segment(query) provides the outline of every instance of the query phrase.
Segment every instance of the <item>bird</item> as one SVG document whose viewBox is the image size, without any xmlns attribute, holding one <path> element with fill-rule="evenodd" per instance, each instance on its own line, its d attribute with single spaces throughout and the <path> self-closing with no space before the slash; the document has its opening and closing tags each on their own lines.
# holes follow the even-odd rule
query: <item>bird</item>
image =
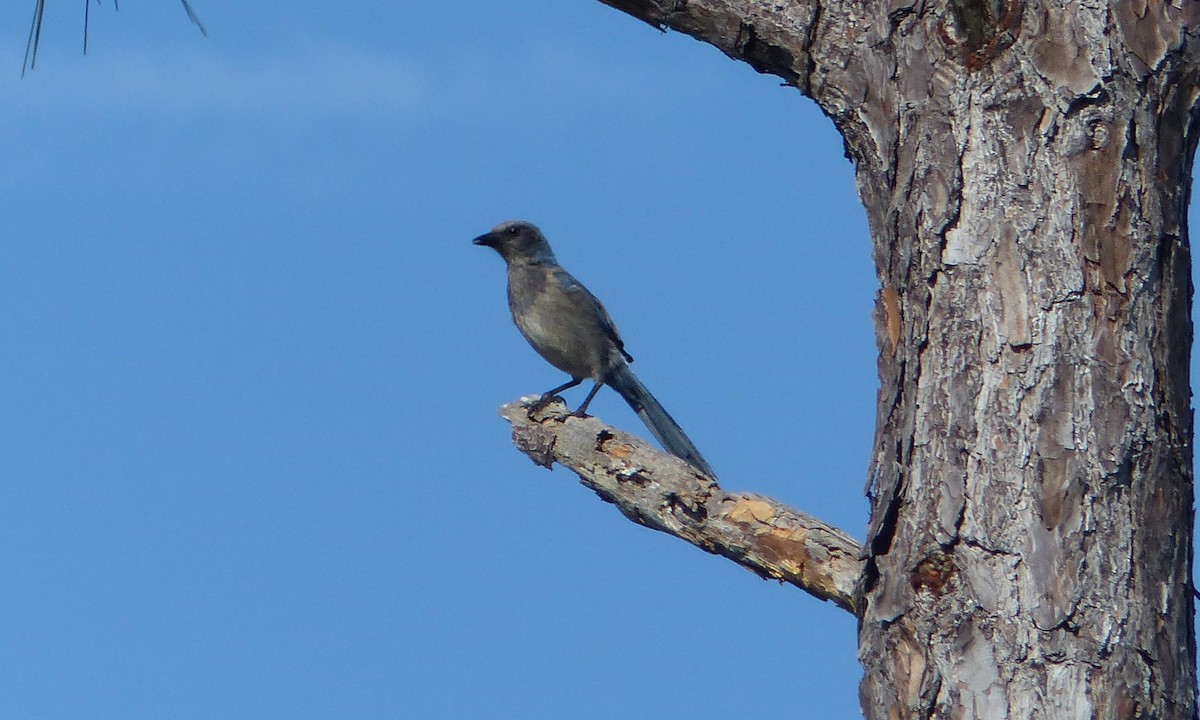
<svg viewBox="0 0 1200 720">
<path fill-rule="evenodd" d="M 506 262 L 508 305 L 517 328 L 538 354 L 553 366 L 569 375 L 571 380 L 544 393 L 533 405 L 534 409 L 543 406 L 559 393 L 591 379 L 595 384 L 574 414 L 581 417 L 602 386 L 608 385 L 622 397 L 666 450 L 714 479 L 716 475 L 695 445 L 662 405 L 631 371 L 629 364 L 633 361 L 607 310 L 586 287 L 560 266 L 547 240 L 538 227 L 528 222 L 515 220 L 503 222 L 473 240 L 475 245 L 493 248 Z"/>
</svg>

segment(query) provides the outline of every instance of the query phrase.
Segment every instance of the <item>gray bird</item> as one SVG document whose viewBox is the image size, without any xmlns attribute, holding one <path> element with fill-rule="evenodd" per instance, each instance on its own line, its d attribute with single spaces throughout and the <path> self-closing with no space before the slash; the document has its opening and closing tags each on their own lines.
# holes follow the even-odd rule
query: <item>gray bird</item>
<svg viewBox="0 0 1200 720">
<path fill-rule="evenodd" d="M 544 393 L 534 407 L 544 405 L 560 391 L 580 385 L 586 377 L 596 383 L 574 414 L 582 416 L 602 385 L 608 385 L 619 393 L 668 452 L 684 460 L 711 477 L 717 477 L 699 451 L 673 418 L 631 371 L 628 364 L 632 360 L 607 311 L 587 289 L 559 265 L 546 239 L 537 227 L 527 222 L 511 221 L 499 224 L 490 232 L 474 239 L 474 244 L 494 248 L 507 263 L 509 306 L 513 319 L 523 336 L 546 361 L 571 376 L 571 380 Z"/>
</svg>

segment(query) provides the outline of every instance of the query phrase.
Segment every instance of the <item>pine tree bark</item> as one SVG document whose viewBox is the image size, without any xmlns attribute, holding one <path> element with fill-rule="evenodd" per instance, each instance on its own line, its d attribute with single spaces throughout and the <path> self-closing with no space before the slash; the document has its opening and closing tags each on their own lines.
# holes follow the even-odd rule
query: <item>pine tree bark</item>
<svg viewBox="0 0 1200 720">
<path fill-rule="evenodd" d="M 748 0 L 603 0 L 653 25 L 683 31 L 784 80 L 816 100 L 842 132 L 868 215 L 881 287 L 876 321 L 880 347 L 878 421 L 871 467 L 872 514 L 859 600 L 862 705 L 867 718 L 1195 718 L 1196 678 L 1191 575 L 1193 489 L 1189 376 L 1191 283 L 1186 213 L 1196 141 L 1199 2 L 1143 0 L 1092 3 L 986 0 L 761 3 Z"/>
</svg>

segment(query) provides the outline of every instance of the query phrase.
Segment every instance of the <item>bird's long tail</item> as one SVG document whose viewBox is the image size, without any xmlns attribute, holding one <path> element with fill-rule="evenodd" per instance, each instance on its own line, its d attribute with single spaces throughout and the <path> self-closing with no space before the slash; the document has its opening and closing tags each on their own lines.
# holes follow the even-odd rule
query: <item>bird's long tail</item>
<svg viewBox="0 0 1200 720">
<path fill-rule="evenodd" d="M 637 378 L 628 366 L 623 366 L 610 374 L 606 379 L 606 383 L 619 393 L 668 452 L 686 461 L 709 476 L 715 479 L 716 475 L 695 445 L 661 404 Z"/>
</svg>

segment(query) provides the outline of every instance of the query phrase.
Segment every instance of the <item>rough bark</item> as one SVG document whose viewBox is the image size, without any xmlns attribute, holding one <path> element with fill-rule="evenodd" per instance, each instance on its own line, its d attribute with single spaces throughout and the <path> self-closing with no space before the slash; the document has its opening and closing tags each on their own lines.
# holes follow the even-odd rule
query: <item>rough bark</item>
<svg viewBox="0 0 1200 720">
<path fill-rule="evenodd" d="M 1190 253 L 1185 222 L 1193 141 L 1194 59 L 1182 52 L 1181 19 L 1171 6 L 1092 8 L 1028 4 L 978 47 L 951 17 L 915 13 L 887 33 L 894 47 L 898 123 L 872 130 L 894 152 L 883 189 L 863 184 L 876 238 L 876 258 L 884 285 L 899 294 L 900 341 L 880 355 L 881 389 L 873 470 L 875 491 L 860 651 L 867 671 L 861 690 L 865 707 L 898 707 L 900 717 L 1191 718 L 1195 713 L 1195 655 L 1190 586 L 1192 492 L 1188 360 L 1190 345 Z"/>
<path fill-rule="evenodd" d="M 680 459 L 660 451 L 645 442 L 594 419 L 571 416 L 562 402 L 554 402 L 530 417 L 528 403 L 512 403 L 501 408 L 501 415 L 512 424 L 515 444 L 536 463 L 549 469 L 554 461 L 575 472 L 586 485 L 636 523 L 682 538 L 710 553 L 725 556 L 762 577 L 783 581 L 854 612 L 856 587 L 863 568 L 860 545 L 845 533 L 769 498 L 748 493 L 730 493 Z"/>
<path fill-rule="evenodd" d="M 1099 2 L 988 0 L 763 3 L 746 0 L 603 0 L 651 24 L 685 32 L 799 88 L 816 101 L 842 131 L 868 216 L 881 288 L 877 316 L 880 384 L 877 429 L 870 471 L 872 514 L 859 608 L 863 712 L 874 718 L 1195 718 L 1196 669 L 1191 584 L 1192 460 L 1188 365 L 1191 342 L 1190 247 L 1185 217 L 1196 141 L 1199 3 L 1134 0 Z"/>
</svg>

